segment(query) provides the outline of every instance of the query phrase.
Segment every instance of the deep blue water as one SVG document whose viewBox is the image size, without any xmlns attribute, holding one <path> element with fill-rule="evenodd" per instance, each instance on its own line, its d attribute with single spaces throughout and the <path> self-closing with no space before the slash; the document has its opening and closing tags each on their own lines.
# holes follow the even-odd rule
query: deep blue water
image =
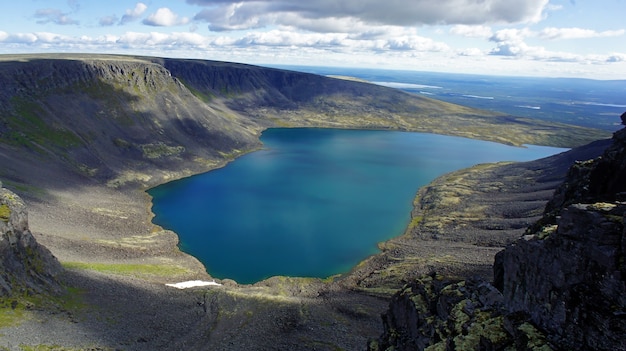
<svg viewBox="0 0 626 351">
<path fill-rule="evenodd" d="M 261 139 L 266 148 L 238 158 L 223 168 L 160 186 L 148 191 L 153 197 L 154 222 L 179 234 L 181 250 L 199 258 L 213 277 L 233 279 L 241 283 L 252 283 L 274 275 L 325 277 L 348 271 L 360 261 L 377 251 L 377 243 L 402 234 L 408 223 L 413 199 L 418 188 L 445 173 L 480 163 L 510 160 L 531 160 L 558 153 L 565 149 L 534 146 L 519 148 L 488 142 L 440 135 L 402 132 L 319 129 L 271 129 L 264 132 Z"/>
</svg>

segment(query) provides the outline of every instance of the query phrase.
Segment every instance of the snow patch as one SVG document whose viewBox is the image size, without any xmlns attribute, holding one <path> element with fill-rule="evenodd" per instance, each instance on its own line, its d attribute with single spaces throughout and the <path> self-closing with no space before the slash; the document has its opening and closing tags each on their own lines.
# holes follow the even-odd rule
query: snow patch
<svg viewBox="0 0 626 351">
<path fill-rule="evenodd" d="M 170 284 L 166 284 L 166 286 L 174 287 L 180 289 L 184 289 L 193 287 L 208 286 L 221 286 L 223 285 L 214 281 L 209 282 L 205 281 L 195 280 L 193 281 L 187 281 L 178 283 Z"/>
</svg>

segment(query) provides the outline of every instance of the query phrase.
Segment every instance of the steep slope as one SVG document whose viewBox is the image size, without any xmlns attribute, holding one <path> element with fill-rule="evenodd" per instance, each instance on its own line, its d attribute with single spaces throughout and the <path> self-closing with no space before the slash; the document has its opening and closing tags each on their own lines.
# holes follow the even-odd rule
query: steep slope
<svg viewBox="0 0 626 351">
<path fill-rule="evenodd" d="M 460 106 L 364 82 L 331 78 L 290 71 L 219 62 L 191 60 L 151 59 L 165 67 L 193 91 L 208 101 L 222 101 L 232 109 L 250 117 L 261 124 L 269 126 L 320 126 L 325 127 L 394 129 L 462 136 L 516 145 L 533 144 L 572 147 L 607 137 L 606 133 L 560 124 L 546 123 L 531 119 L 512 116 Z"/>
<path fill-rule="evenodd" d="M 564 350 L 616 350 L 626 348 L 626 237 L 625 223 L 626 213 L 625 197 L 626 183 L 626 128 L 615 133 L 611 147 L 599 158 L 575 164 L 571 169 L 566 180 L 556 192 L 554 198 L 548 205 L 540 226 L 533 227 L 524 238 L 502 252 L 496 262 L 496 286 L 502 290 L 507 308 L 512 311 L 523 311 L 529 314 L 531 321 L 547 332 L 550 340 Z"/>
<path fill-rule="evenodd" d="M 35 293 L 50 293 L 59 292 L 61 288 L 56 278 L 61 271 L 61 266 L 54 256 L 44 247 L 38 244 L 29 229 L 27 214 L 24 203 L 16 194 L 2 187 L 0 182 L 0 292 L 0 299 L 12 296 L 24 296 Z"/>
<path fill-rule="evenodd" d="M 389 309 L 383 317 L 384 333 L 380 338 L 370 343 L 370 350 L 382 350 L 392 347 L 396 350 L 453 349 L 476 350 L 622 350 L 626 348 L 626 298 L 626 242 L 624 192 L 623 180 L 626 175 L 626 128 L 615 133 L 612 143 L 600 157 L 575 163 L 547 206 L 544 214 L 523 236 L 497 255 L 494 266 L 494 286 L 479 278 L 451 279 L 434 273 L 411 282 L 392 298 Z"/>
<path fill-rule="evenodd" d="M 59 178 L 55 174 L 64 173 L 63 178 L 87 178 L 117 186 L 129 183 L 145 187 L 213 168 L 241 153 L 259 147 L 258 135 L 265 128 L 273 126 L 307 126 L 353 128 L 397 129 L 457 135 L 518 145 L 528 143 L 561 146 L 575 146 L 605 136 L 601 131 L 518 118 L 446 103 L 371 84 L 288 71 L 221 62 L 96 55 L 43 57 L 14 55 L 0 59 L 0 81 L 4 82 L 0 94 L 0 160 L 8 166 L 0 175 L 22 184 L 49 184 Z M 36 170 L 29 168 L 31 164 L 47 165 Z"/>
<path fill-rule="evenodd" d="M 0 80 L 5 84 L 0 94 L 1 117 L 0 134 L 3 163 L 9 166 L 2 171 L 4 176 L 18 181 L 32 176 L 27 163 L 36 163 L 40 172 L 52 167 L 50 174 L 41 174 L 36 179 L 45 185 L 59 171 L 117 185 L 135 181 L 144 186 L 161 182 L 168 177 L 168 170 L 180 175 L 188 175 L 211 167 L 236 154 L 259 146 L 257 139 L 260 128 L 249 123 L 240 116 L 215 111 L 220 106 L 208 106 L 200 101 L 162 66 L 143 61 L 127 58 L 122 60 L 88 59 L 79 60 L 29 59 L 22 62 L 0 62 Z"/>
</svg>

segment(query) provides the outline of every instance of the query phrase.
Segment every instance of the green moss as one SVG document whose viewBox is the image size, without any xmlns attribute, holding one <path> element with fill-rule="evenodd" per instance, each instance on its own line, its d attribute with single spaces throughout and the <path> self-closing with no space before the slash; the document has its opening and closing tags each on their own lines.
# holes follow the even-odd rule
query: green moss
<svg viewBox="0 0 626 351">
<path fill-rule="evenodd" d="M 25 309 L 23 304 L 17 299 L 13 298 L 2 298 L 0 301 L 0 328 L 9 327 L 19 325 L 24 318 Z"/>
<path fill-rule="evenodd" d="M 232 151 L 228 152 L 223 152 L 221 151 L 219 152 L 222 157 L 227 160 L 233 160 L 239 156 L 244 152 L 238 149 L 233 149 Z"/>
<path fill-rule="evenodd" d="M 29 311 L 35 309 L 42 309 L 52 311 L 60 311 L 68 313 L 76 313 L 83 309 L 86 305 L 82 297 L 83 291 L 75 288 L 66 288 L 65 292 L 61 295 L 33 294 L 35 295 L 23 294 L 14 294 L 13 296 L 0 298 L 0 328 L 10 327 L 18 325 L 28 316 Z"/>
<path fill-rule="evenodd" d="M 543 240 L 548 237 L 552 234 L 556 232 L 558 228 L 558 225 L 549 225 L 541 228 L 541 230 L 536 234 L 538 239 Z"/>
<path fill-rule="evenodd" d="M 0 220 L 4 222 L 8 222 L 10 218 L 11 213 L 11 209 L 10 208 L 7 204 L 4 204 L 0 205 Z"/>
<path fill-rule="evenodd" d="M 517 328 L 524 333 L 528 338 L 527 344 L 526 346 L 527 350 L 538 351 L 552 351 L 552 349 L 547 343 L 544 335 L 531 324 L 529 323 L 524 323 Z"/>
<path fill-rule="evenodd" d="M 409 231 L 410 230 L 416 227 L 422 222 L 424 217 L 422 216 L 416 216 L 412 217 L 410 222 L 408 226 Z"/>
<path fill-rule="evenodd" d="M 119 148 L 125 149 L 129 149 L 132 147 L 132 143 L 120 138 L 114 138 L 113 141 L 114 145 L 118 147 Z"/>
<path fill-rule="evenodd" d="M 206 103 L 210 102 L 214 99 L 214 95 L 210 93 L 206 93 L 199 90 L 195 88 L 190 84 L 189 84 L 184 80 L 179 77 L 179 78 L 185 87 L 195 96 L 202 101 Z"/>
<path fill-rule="evenodd" d="M 81 139 L 71 131 L 47 123 L 43 118 L 48 114 L 39 104 L 31 102 L 23 98 L 16 97 L 11 100 L 16 112 L 12 115 L 8 115 L 4 118 L 7 128 L 7 132 L 0 136 L 0 140 L 11 145 L 21 146 L 25 146 L 33 150 L 41 152 L 42 147 L 49 147 L 72 148 L 82 144 Z"/>
<path fill-rule="evenodd" d="M 146 144 L 140 145 L 141 151 L 142 149 L 143 156 L 150 159 L 154 159 L 163 157 L 174 156 L 178 155 L 184 152 L 185 148 L 182 146 L 169 146 L 160 141 L 156 143 Z"/>
<path fill-rule="evenodd" d="M 165 276 L 181 275 L 189 272 L 185 269 L 177 266 L 150 264 L 115 264 L 95 263 L 73 262 L 63 262 L 62 265 L 68 269 L 72 269 L 89 270 L 120 275 L 142 275 Z"/>
<path fill-rule="evenodd" d="M 20 183 L 8 180 L 3 180 L 4 185 L 5 187 L 18 193 L 24 193 L 38 196 L 42 196 L 46 194 L 46 190 L 32 185 Z"/>
</svg>

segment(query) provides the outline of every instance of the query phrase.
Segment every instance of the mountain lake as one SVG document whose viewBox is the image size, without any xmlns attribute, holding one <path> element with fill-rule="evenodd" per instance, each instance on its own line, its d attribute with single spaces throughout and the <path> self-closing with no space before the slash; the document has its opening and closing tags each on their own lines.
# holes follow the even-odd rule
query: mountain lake
<svg viewBox="0 0 626 351">
<path fill-rule="evenodd" d="M 261 138 L 264 148 L 238 158 L 222 168 L 159 186 L 147 191 L 153 198 L 154 223 L 179 234 L 181 250 L 200 259 L 211 276 L 221 279 L 229 278 L 241 283 L 253 283 L 275 275 L 323 278 L 346 272 L 368 256 L 378 252 L 377 243 L 402 234 L 409 222 L 412 203 L 418 189 L 442 174 L 481 163 L 534 160 L 562 152 L 568 149 L 538 146 L 514 147 L 496 143 L 441 135 L 391 131 L 323 129 L 311 128 L 277 128 L 265 130 Z"/>
</svg>

